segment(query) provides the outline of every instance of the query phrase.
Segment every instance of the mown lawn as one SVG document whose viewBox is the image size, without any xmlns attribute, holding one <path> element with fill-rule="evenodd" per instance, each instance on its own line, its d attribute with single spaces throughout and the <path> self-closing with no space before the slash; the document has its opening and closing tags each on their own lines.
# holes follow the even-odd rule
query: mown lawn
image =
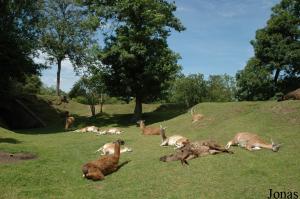
<svg viewBox="0 0 300 199">
<path fill-rule="evenodd" d="M 161 124 L 167 127 L 166 135 L 179 134 L 186 136 L 192 140 L 211 138 L 215 139 L 224 145 L 233 137 L 236 132 L 243 131 L 255 132 L 268 141 L 271 137 L 276 141 L 284 144 L 278 153 L 267 150 L 251 152 L 235 147 L 231 149 L 235 152 L 233 155 L 223 154 L 195 159 L 190 161 L 190 166 L 183 166 L 178 162 L 163 163 L 159 161 L 159 157 L 166 154 L 172 153 L 173 149 L 160 147 L 160 136 L 142 136 L 139 129 L 134 123 L 130 122 L 130 114 L 134 105 L 111 105 L 104 107 L 105 114 L 94 119 L 87 119 L 89 109 L 81 106 L 79 111 L 74 103 L 69 110 L 77 116 L 77 126 L 82 126 L 86 123 L 91 124 L 96 124 L 101 127 L 116 126 L 126 131 L 121 135 L 111 135 L 97 136 L 91 133 L 63 132 L 63 125 L 41 129 L 10 131 L 0 128 L 0 151 L 17 152 L 23 151 L 38 154 L 38 159 L 21 162 L 14 164 L 0 164 L 0 198 L 66 198 L 180 198 L 229 198 L 268 198 L 270 189 L 277 191 L 296 192 L 300 193 L 300 101 L 289 101 L 279 102 L 271 101 L 267 102 L 201 103 L 195 107 L 196 111 L 205 115 L 207 119 L 192 126 L 190 114 L 181 108 L 176 106 L 145 105 L 146 123 L 157 126 Z M 130 161 L 117 172 L 107 176 L 105 180 L 95 182 L 82 179 L 81 167 L 85 162 L 98 158 L 99 154 L 94 152 L 101 146 L 118 138 L 124 139 L 127 145 L 133 148 L 133 152 L 122 154 L 120 162 Z"/>
</svg>

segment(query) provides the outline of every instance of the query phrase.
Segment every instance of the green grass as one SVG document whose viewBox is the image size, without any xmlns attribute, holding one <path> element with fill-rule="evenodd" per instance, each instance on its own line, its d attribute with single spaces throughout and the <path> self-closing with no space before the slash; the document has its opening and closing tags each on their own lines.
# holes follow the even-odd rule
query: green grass
<svg viewBox="0 0 300 199">
<path fill-rule="evenodd" d="M 160 147 L 160 136 L 142 136 L 139 129 L 130 120 L 130 114 L 133 109 L 133 104 L 125 105 L 108 105 L 104 108 L 105 114 L 99 115 L 93 119 L 87 118 L 89 111 L 88 107 L 73 102 L 64 108 L 70 110 L 76 117 L 77 121 L 76 126 L 82 126 L 86 123 L 95 124 L 101 127 L 118 126 L 126 132 L 122 135 L 113 135 L 97 136 L 91 133 L 84 133 L 64 132 L 62 123 L 42 129 L 10 131 L 0 128 L 0 150 L 14 152 L 26 151 L 38 154 L 38 159 L 11 164 L 0 164 L 0 198 L 116 198 L 231 198 L 267 198 L 270 188 L 277 191 L 295 191 L 300 192 L 300 148 L 299 144 L 300 136 L 300 101 L 285 101 L 280 103 L 271 101 L 265 102 L 202 103 L 196 106 L 196 111 L 202 113 L 206 116 L 205 120 L 196 125 L 192 125 L 190 114 L 180 107 L 174 106 L 144 105 L 146 123 L 156 126 L 160 124 L 167 126 L 167 135 L 178 134 L 186 136 L 192 140 L 212 138 L 224 144 L 233 137 L 236 132 L 243 131 L 255 132 L 267 140 L 273 139 L 284 144 L 278 153 L 267 150 L 252 152 L 236 147 L 232 148 L 234 155 L 223 154 L 195 159 L 190 161 L 190 166 L 183 166 L 178 162 L 163 163 L 159 161 L 159 157 L 166 154 L 172 153 L 173 149 Z M 101 146 L 118 138 L 123 138 L 128 146 L 133 147 L 133 152 L 122 154 L 120 163 L 130 160 L 128 164 L 124 165 L 119 171 L 107 176 L 104 181 L 93 182 L 82 178 L 81 165 L 100 156 L 94 152 Z"/>
</svg>

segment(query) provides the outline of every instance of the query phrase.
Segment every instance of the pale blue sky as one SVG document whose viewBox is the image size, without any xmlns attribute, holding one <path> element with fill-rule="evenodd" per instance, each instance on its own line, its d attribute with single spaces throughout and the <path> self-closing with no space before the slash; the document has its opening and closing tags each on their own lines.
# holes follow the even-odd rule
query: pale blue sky
<svg viewBox="0 0 300 199">
<path fill-rule="evenodd" d="M 182 66 L 184 74 L 201 73 L 207 77 L 211 74 L 222 74 L 226 73 L 230 75 L 234 76 L 236 72 L 244 67 L 247 61 L 253 54 L 253 49 L 249 42 L 254 39 L 256 30 L 265 26 L 268 19 L 271 13 L 271 8 L 280 0 L 176 0 L 177 10 L 175 14 L 182 22 L 187 29 L 180 33 L 173 32 L 168 40 L 170 48 L 181 55 L 182 59 L 178 61 Z M 73 84 L 79 77 L 75 76 L 71 64 L 67 61 L 62 63 L 61 84 L 61 88 L 65 91 L 69 91 Z M 43 71 L 41 80 L 48 86 L 55 85 L 56 81 L 56 67 Z"/>
</svg>

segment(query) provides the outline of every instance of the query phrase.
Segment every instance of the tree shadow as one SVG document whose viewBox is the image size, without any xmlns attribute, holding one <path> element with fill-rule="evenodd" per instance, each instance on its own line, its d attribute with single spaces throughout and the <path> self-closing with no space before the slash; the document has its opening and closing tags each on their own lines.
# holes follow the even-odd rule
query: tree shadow
<svg viewBox="0 0 300 199">
<path fill-rule="evenodd" d="M 89 117 L 89 118 L 81 116 L 76 115 L 77 125 L 78 127 L 82 127 L 92 125 L 98 126 L 101 128 L 102 126 L 123 127 L 127 127 L 132 125 L 136 125 L 136 123 L 133 119 L 133 114 L 114 114 L 100 113 L 102 114 L 98 114 L 94 117 Z M 143 119 L 146 120 L 146 124 L 149 125 L 159 122 L 169 120 L 182 114 L 187 112 L 185 111 L 187 111 L 185 107 L 181 105 L 175 104 L 162 104 L 164 105 L 160 105 L 157 109 L 153 110 L 155 111 L 143 113 Z"/>
<path fill-rule="evenodd" d="M 0 138 L 0 143 L 4 143 L 17 144 L 21 143 L 22 142 L 17 139 L 13 138 Z"/>
<path fill-rule="evenodd" d="M 21 95 L 12 100 L 12 99 L 4 101 L 0 104 L 0 117 L 5 123 L 9 129 L 26 129 L 43 127 L 46 123 L 46 126 L 54 124 L 62 121 L 63 110 L 62 111 L 51 106 L 52 102 L 49 100 L 41 99 L 34 95 Z"/>
<path fill-rule="evenodd" d="M 143 118 L 145 121 L 147 125 L 164 121 L 169 120 L 183 114 L 187 112 L 187 110 L 185 106 L 184 105 L 176 104 L 161 104 L 157 109 L 152 112 L 148 112 L 143 114 Z"/>
<path fill-rule="evenodd" d="M 93 125 L 101 128 L 109 126 L 122 128 L 134 125 L 137 125 L 135 121 L 133 121 L 133 114 L 110 114 L 103 112 L 105 113 L 99 113 L 93 117 L 83 116 L 74 114 L 70 114 L 75 118 L 75 123 L 68 131 L 73 131 L 80 128 Z M 157 107 L 154 111 L 143 113 L 143 118 L 146 122 L 146 125 L 150 125 L 156 123 L 164 121 L 169 120 L 182 114 L 186 113 L 187 109 L 183 105 L 173 104 L 164 104 Z M 15 131 L 18 133 L 27 134 L 48 134 L 66 132 L 64 129 L 64 119 L 60 118 L 60 120 L 55 122 L 51 125 L 44 128 L 24 129 Z M 56 113 L 62 115 L 64 113 Z"/>
</svg>

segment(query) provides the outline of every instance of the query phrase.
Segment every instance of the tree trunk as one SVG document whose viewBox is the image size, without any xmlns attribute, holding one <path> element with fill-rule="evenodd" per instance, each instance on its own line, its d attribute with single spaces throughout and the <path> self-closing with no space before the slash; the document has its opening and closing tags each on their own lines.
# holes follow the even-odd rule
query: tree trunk
<svg viewBox="0 0 300 199">
<path fill-rule="evenodd" d="M 60 96 L 60 80 L 61 66 L 61 61 L 63 60 L 59 59 L 57 61 L 58 66 L 57 73 L 57 81 L 56 90 L 57 96 Z"/>
<path fill-rule="evenodd" d="M 280 72 L 280 69 L 276 69 L 275 75 L 274 78 L 274 84 L 276 91 L 277 89 L 277 83 Z"/>
<path fill-rule="evenodd" d="M 134 112 L 134 118 L 136 121 L 141 119 L 142 113 L 142 101 L 140 97 L 136 97 L 136 102 Z"/>
<path fill-rule="evenodd" d="M 94 116 L 96 115 L 95 112 L 95 105 L 90 105 L 90 109 L 93 117 Z"/>
<path fill-rule="evenodd" d="M 103 111 L 103 106 L 104 102 L 103 97 L 103 93 L 101 93 L 100 96 L 100 113 L 104 112 Z"/>
</svg>

